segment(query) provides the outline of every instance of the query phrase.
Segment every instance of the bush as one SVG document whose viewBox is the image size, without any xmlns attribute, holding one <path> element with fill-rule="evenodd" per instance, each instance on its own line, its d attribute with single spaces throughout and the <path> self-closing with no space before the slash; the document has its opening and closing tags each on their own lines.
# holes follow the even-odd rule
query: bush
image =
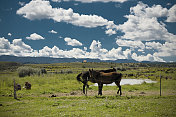
<svg viewBox="0 0 176 117">
<path fill-rule="evenodd" d="M 47 73 L 46 69 L 42 68 L 41 71 L 42 74 L 47 74 Z"/>
<path fill-rule="evenodd" d="M 20 67 L 17 69 L 19 77 L 22 77 L 29 76 L 37 74 L 38 75 L 46 73 L 45 74 L 47 73 L 45 69 L 41 69 L 29 67 L 23 67 L 25 66 L 21 67 Z"/>
</svg>

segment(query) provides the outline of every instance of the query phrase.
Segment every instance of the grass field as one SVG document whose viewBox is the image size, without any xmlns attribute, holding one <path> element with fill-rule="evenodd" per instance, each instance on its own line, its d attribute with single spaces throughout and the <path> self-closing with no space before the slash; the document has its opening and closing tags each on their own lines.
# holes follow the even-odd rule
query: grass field
<svg viewBox="0 0 176 117">
<path fill-rule="evenodd" d="M 3 63 L 3 68 L 0 72 L 0 116 L 5 117 L 19 117 L 23 116 L 32 117 L 39 116 L 43 117 L 72 116 L 100 116 L 107 117 L 126 116 L 133 117 L 139 116 L 156 117 L 154 116 L 163 117 L 176 117 L 176 68 L 167 66 L 164 67 L 152 66 L 146 64 L 142 65 L 138 64 L 127 64 L 105 63 L 71 63 L 49 64 L 31 64 L 21 65 L 9 67 L 9 65 Z M 122 85 L 122 97 L 116 94 L 117 90 L 117 86 L 103 86 L 103 96 L 98 96 L 98 90 L 96 86 L 91 86 L 88 90 L 88 96 L 83 95 L 82 90 L 82 83 L 77 82 L 76 78 L 77 74 L 90 68 L 99 69 L 107 69 L 111 67 L 121 68 L 119 69 L 125 68 L 125 70 L 118 70 L 125 76 L 122 78 L 149 78 L 158 82 L 150 84 L 144 83 L 140 85 Z M 45 68 L 49 73 L 38 76 L 39 75 L 34 75 L 23 77 L 19 77 L 17 72 L 17 68 L 21 66 L 29 66 L 35 68 Z M 13 98 L 13 79 L 23 87 L 26 80 L 32 84 L 32 90 L 26 90 L 24 89 L 17 91 L 17 96 L 18 100 Z M 162 96 L 159 96 L 159 76 L 162 75 Z M 67 73 L 67 71 L 72 71 L 72 73 Z M 60 72 L 62 69 L 62 73 Z M 55 97 L 51 97 L 54 95 Z"/>
</svg>

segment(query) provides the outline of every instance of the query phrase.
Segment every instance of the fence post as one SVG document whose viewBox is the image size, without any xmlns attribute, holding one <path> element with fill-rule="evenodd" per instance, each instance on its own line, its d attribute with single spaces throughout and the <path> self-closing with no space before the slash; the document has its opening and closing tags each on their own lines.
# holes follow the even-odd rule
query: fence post
<svg viewBox="0 0 176 117">
<path fill-rule="evenodd" d="M 160 97 L 161 95 L 161 73 L 160 75 Z"/>
<path fill-rule="evenodd" d="M 14 84 L 14 99 L 17 99 L 16 91 L 16 87 L 15 78 L 13 82 Z"/>
</svg>

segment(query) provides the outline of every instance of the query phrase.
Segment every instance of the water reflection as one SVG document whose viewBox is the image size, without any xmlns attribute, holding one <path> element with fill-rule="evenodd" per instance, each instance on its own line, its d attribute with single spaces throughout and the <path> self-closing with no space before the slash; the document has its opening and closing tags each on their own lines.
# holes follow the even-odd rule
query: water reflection
<svg viewBox="0 0 176 117">
<path fill-rule="evenodd" d="M 120 83 L 122 85 L 132 85 L 141 84 L 145 82 L 148 83 L 157 83 L 157 81 L 153 81 L 150 79 L 122 79 Z M 104 84 L 104 86 L 116 86 L 116 84 L 114 83 L 110 84 L 106 84 L 108 85 Z M 98 86 L 97 82 L 96 84 L 95 82 L 94 86 Z"/>
</svg>

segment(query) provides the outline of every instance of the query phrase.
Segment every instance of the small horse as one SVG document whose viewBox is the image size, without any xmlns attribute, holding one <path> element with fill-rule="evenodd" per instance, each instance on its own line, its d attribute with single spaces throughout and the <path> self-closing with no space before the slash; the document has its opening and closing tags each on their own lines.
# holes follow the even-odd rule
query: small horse
<svg viewBox="0 0 176 117">
<path fill-rule="evenodd" d="M 83 94 L 87 94 L 87 90 L 86 88 L 86 93 L 85 92 L 85 87 L 87 86 L 88 89 L 89 87 L 89 85 L 87 83 L 90 79 L 89 71 L 85 71 L 87 72 L 83 72 L 77 75 L 77 81 L 84 83 L 83 84 L 83 93 L 85 93 Z M 113 69 L 103 70 L 96 70 L 99 72 L 109 73 L 110 72 L 116 72 L 116 70 L 114 67 Z M 96 83 L 96 82 L 92 80 L 91 82 Z"/>
<path fill-rule="evenodd" d="M 93 82 L 94 84 L 95 82 L 99 84 L 98 85 L 99 90 L 98 95 L 102 95 L 102 92 L 103 84 L 110 84 L 114 82 L 115 82 L 115 83 L 119 88 L 119 90 L 117 92 L 118 95 L 120 90 L 120 96 L 122 95 L 120 83 L 122 76 L 122 74 L 121 73 L 113 72 L 106 73 L 102 72 L 99 72 L 92 69 L 91 71 L 89 68 L 89 73 L 90 77 L 89 81 Z"/>
</svg>

